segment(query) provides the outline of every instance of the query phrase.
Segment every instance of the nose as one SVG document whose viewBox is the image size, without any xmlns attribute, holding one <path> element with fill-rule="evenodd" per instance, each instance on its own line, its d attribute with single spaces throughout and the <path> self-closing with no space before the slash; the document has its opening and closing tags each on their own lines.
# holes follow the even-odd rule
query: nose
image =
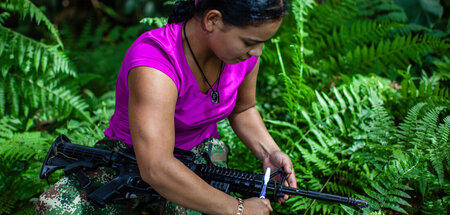
<svg viewBox="0 0 450 215">
<path fill-rule="evenodd" d="M 265 43 L 261 43 L 259 44 L 258 44 L 250 49 L 248 53 L 251 56 L 260 57 L 262 54 L 263 44 Z"/>
</svg>

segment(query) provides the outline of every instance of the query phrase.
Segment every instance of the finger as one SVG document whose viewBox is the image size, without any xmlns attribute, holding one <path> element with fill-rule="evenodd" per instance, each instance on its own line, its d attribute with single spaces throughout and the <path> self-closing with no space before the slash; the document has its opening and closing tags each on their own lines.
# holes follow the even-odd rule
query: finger
<svg viewBox="0 0 450 215">
<path fill-rule="evenodd" d="M 287 183 L 288 181 L 288 186 L 293 188 L 297 188 L 297 183 L 296 178 L 294 173 L 293 173 L 289 175 L 288 174 Z"/>
<path fill-rule="evenodd" d="M 287 177 L 289 185 L 285 185 L 287 186 L 291 185 L 291 188 L 294 183 L 296 188 L 296 180 L 295 175 L 292 164 L 289 162 L 288 164 L 284 165 L 285 172 L 288 177 Z"/>
<path fill-rule="evenodd" d="M 269 200 L 267 199 L 263 199 L 264 203 L 271 213 L 273 210 Z"/>
<path fill-rule="evenodd" d="M 278 203 L 280 203 L 280 204 L 285 202 L 289 197 L 289 195 L 285 195 L 282 197 L 278 198 Z"/>
<path fill-rule="evenodd" d="M 293 188 L 297 188 L 297 184 L 295 174 L 293 169 L 291 168 L 293 167 L 287 167 L 288 171 L 286 171 L 287 176 L 286 180 L 287 179 L 284 184 L 284 186 L 288 186 Z"/>
<path fill-rule="evenodd" d="M 286 174 L 292 174 L 293 172 L 292 164 L 289 164 L 289 163 L 283 166 L 283 167 L 285 171 Z"/>
</svg>

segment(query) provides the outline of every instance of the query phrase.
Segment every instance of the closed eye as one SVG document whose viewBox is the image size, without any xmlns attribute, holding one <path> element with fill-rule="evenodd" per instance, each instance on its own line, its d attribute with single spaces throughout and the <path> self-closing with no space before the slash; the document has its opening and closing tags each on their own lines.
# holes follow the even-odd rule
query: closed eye
<svg viewBox="0 0 450 215">
<path fill-rule="evenodd" d="M 243 41 L 245 45 L 246 46 L 250 46 L 255 45 L 247 41 Z"/>
<path fill-rule="evenodd" d="M 258 44 L 264 43 L 266 41 L 259 40 L 249 39 L 243 38 L 242 40 L 244 44 L 248 47 L 257 45 Z"/>
</svg>

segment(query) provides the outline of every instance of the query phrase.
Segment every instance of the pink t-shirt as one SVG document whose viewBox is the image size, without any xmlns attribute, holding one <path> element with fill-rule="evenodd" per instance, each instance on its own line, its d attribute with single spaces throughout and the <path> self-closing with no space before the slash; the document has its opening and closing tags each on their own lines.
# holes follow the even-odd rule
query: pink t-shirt
<svg viewBox="0 0 450 215">
<path fill-rule="evenodd" d="M 106 137 L 117 139 L 123 141 L 132 147 L 128 116 L 128 108 L 129 90 L 127 80 L 128 73 L 132 68 L 140 66 L 152 67 L 162 72 L 172 79 L 176 86 L 178 91 L 178 97 L 175 109 L 175 147 L 182 149 L 189 150 L 199 144 L 205 139 L 210 137 L 219 138 L 219 134 L 217 130 L 217 122 L 228 117 L 234 108 L 236 102 L 237 90 L 244 79 L 253 69 L 257 61 L 258 57 L 252 57 L 245 61 L 237 64 L 225 64 L 220 78 L 219 89 L 220 101 L 217 105 L 211 102 L 211 88 L 206 95 L 200 91 L 195 77 L 188 64 L 183 50 L 182 37 L 182 23 L 173 23 L 161 28 L 149 31 L 141 35 L 128 50 L 121 67 L 116 86 L 116 98 L 115 111 L 110 121 L 110 126 L 106 129 L 104 133 Z M 213 89 L 217 89 L 217 82 L 213 85 Z"/>
</svg>

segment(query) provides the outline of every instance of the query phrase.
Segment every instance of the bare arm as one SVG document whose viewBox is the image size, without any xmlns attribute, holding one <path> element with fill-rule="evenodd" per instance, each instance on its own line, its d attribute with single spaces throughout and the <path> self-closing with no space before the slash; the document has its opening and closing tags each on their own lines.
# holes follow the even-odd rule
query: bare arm
<svg viewBox="0 0 450 215">
<path fill-rule="evenodd" d="M 179 205 L 209 214 L 236 214 L 237 204 L 237 200 L 230 196 L 210 186 L 190 170 L 173 156 L 175 135 L 174 120 L 174 112 L 177 99 L 177 90 L 175 85 L 171 79 L 161 72 L 155 69 L 146 67 L 136 67 L 130 71 L 128 78 L 129 92 L 129 117 L 130 129 L 137 161 L 141 176 L 143 180 L 150 184 L 155 190 L 165 198 Z M 244 205 L 247 212 L 251 212 L 253 207 L 262 214 L 268 214 L 271 210 L 270 204 L 264 208 L 265 201 L 261 201 L 257 199 L 252 201 L 246 201 Z M 254 214 L 248 213 L 243 214 Z"/>
<path fill-rule="evenodd" d="M 256 82 L 259 65 L 259 60 L 258 63 L 250 74 L 245 78 L 238 91 L 237 102 L 232 114 L 228 118 L 233 129 L 237 135 L 242 141 L 264 164 L 264 168 L 270 167 L 273 169 L 283 167 L 288 175 L 286 186 L 297 187 L 296 180 L 291 161 L 287 155 L 281 152 L 279 148 L 267 130 L 259 113 L 255 106 Z"/>
<path fill-rule="evenodd" d="M 237 202 L 234 198 L 210 186 L 190 170 L 173 156 L 175 131 L 174 128 L 174 113 L 177 96 L 177 90 L 175 85 L 171 79 L 161 72 L 151 68 L 145 67 L 138 67 L 131 70 L 129 74 L 128 81 L 130 93 L 129 102 L 129 120 L 131 133 L 136 157 L 142 178 L 147 182 L 160 194 L 167 199 L 177 204 L 210 214 L 235 214 Z"/>
</svg>

